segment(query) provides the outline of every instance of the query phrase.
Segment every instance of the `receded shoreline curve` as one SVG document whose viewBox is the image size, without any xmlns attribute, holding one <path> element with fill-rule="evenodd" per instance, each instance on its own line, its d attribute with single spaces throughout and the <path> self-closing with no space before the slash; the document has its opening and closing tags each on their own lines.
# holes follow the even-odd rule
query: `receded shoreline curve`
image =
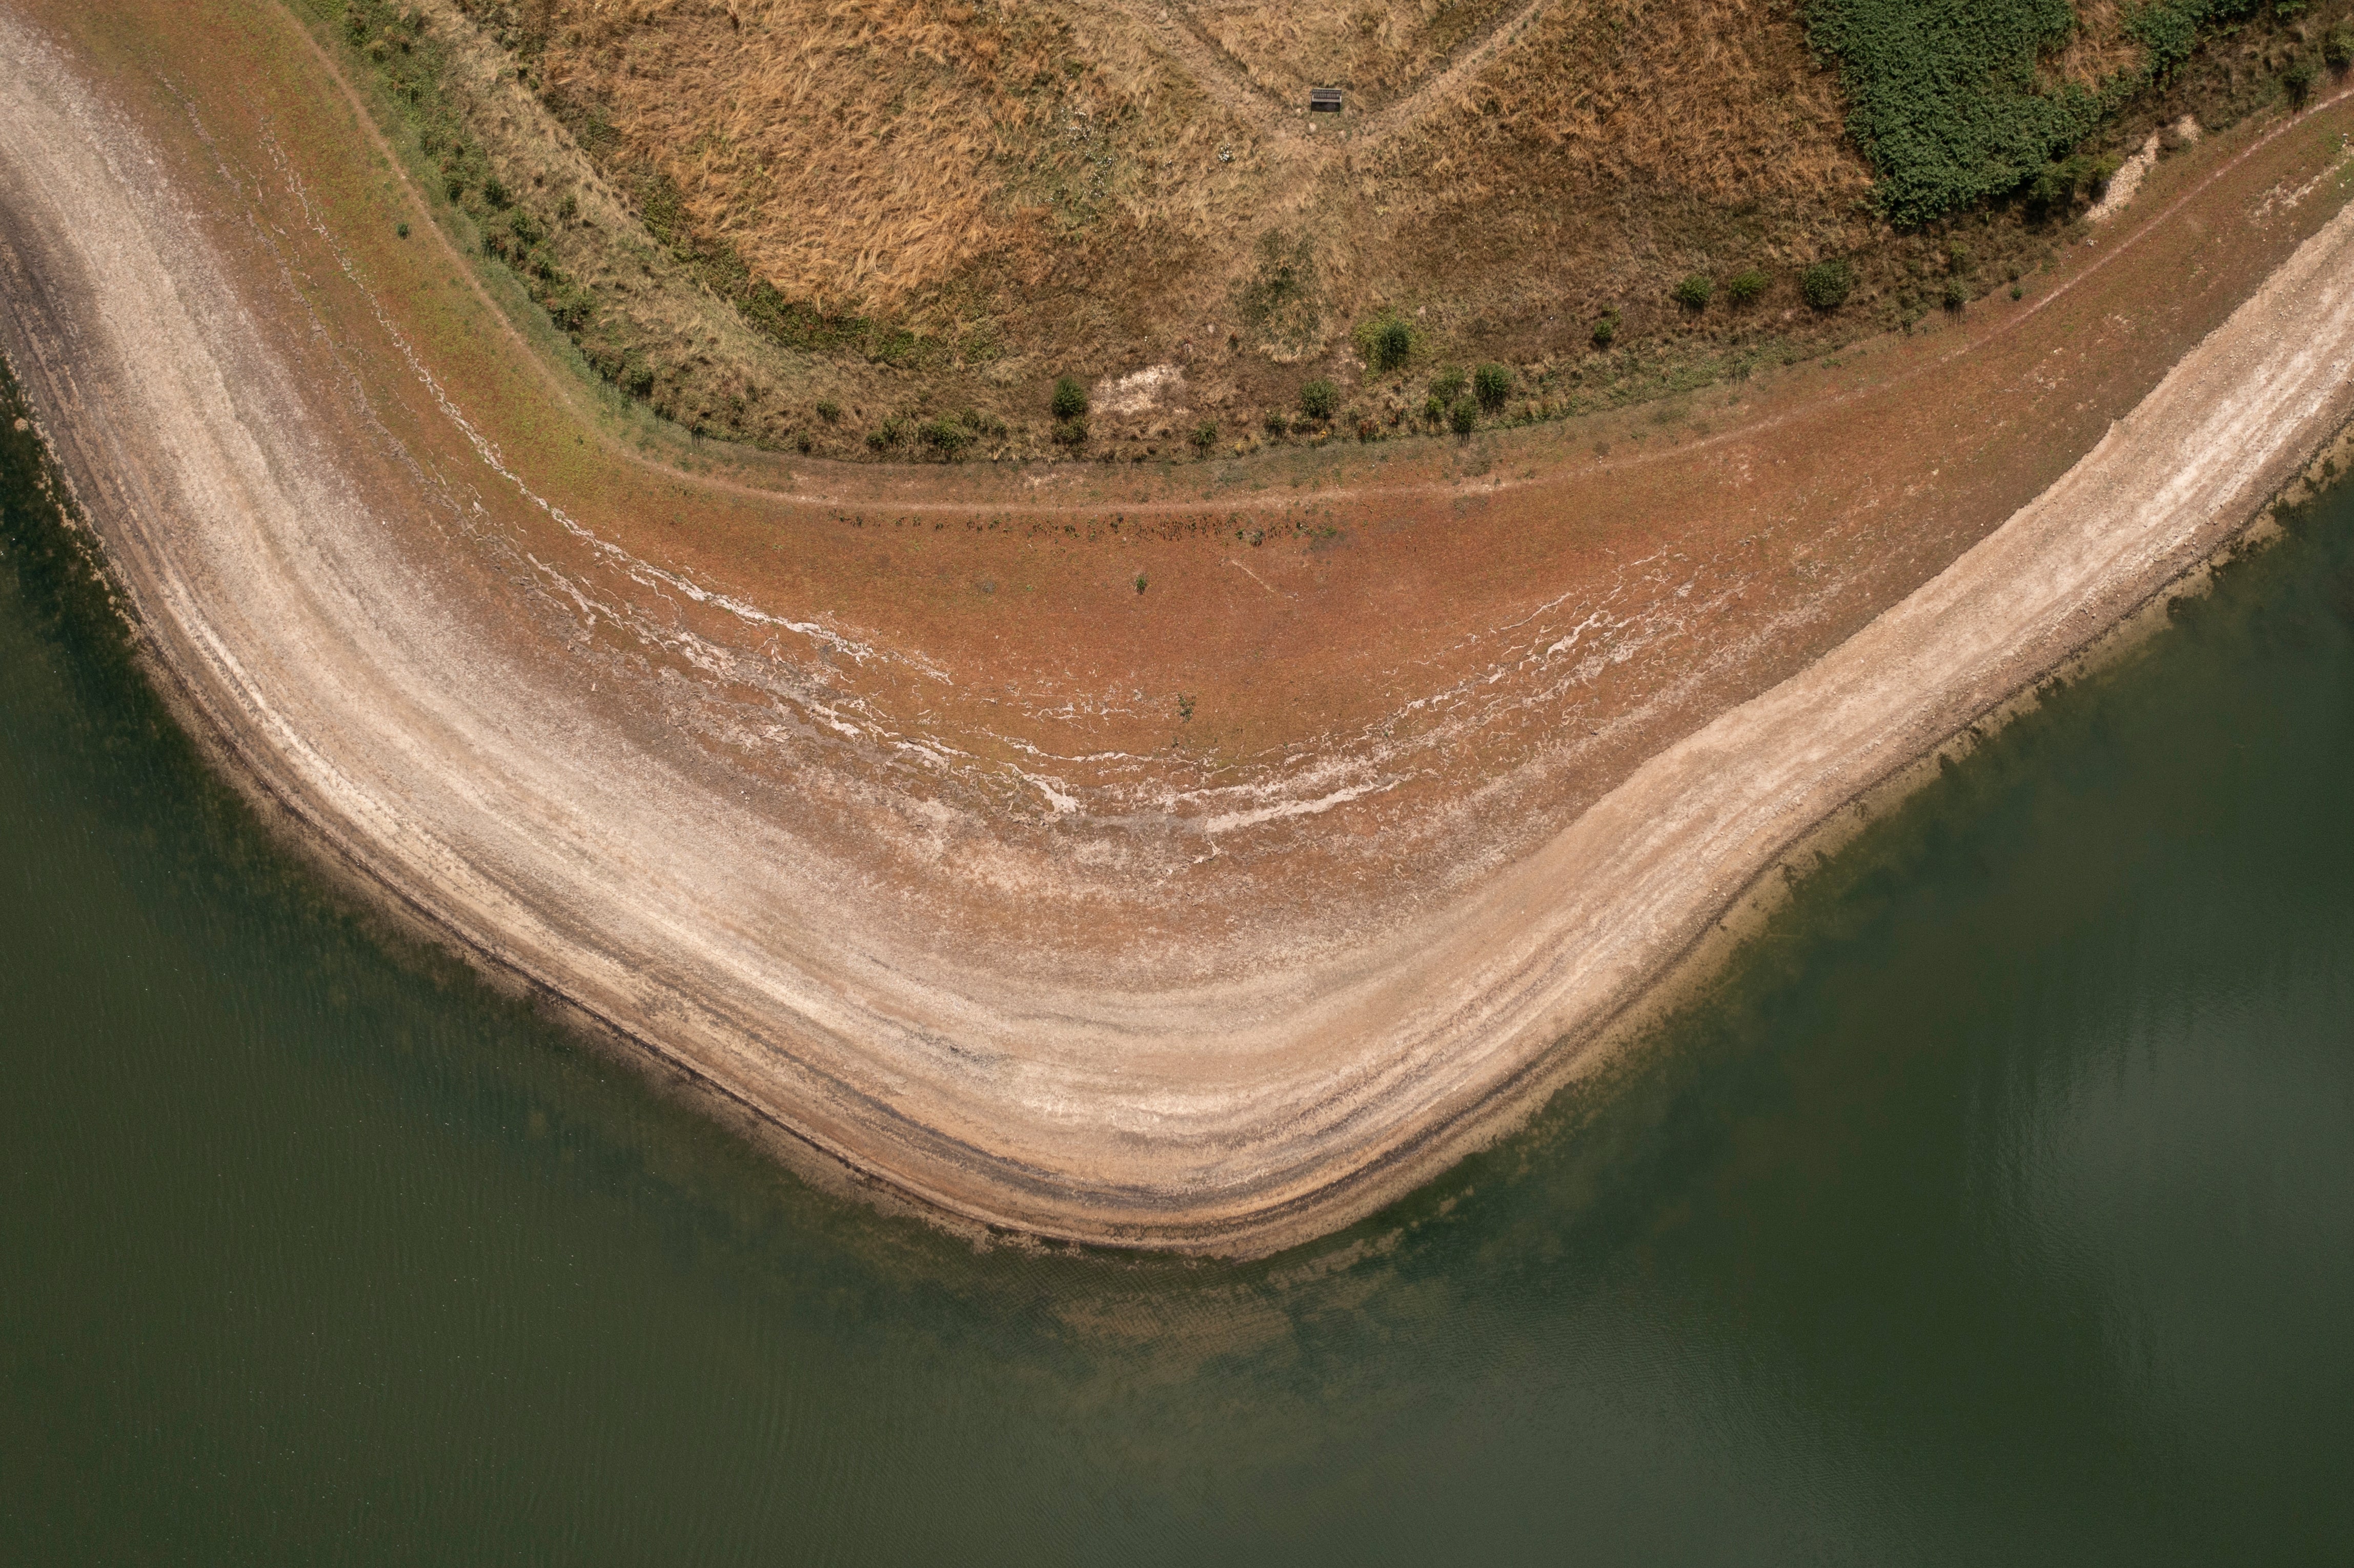
<svg viewBox="0 0 2354 1568">
<path fill-rule="evenodd" d="M 981 633 L 953 646 L 872 632 L 818 589 L 731 588 L 608 529 L 566 479 L 517 460 L 340 250 L 333 223 L 277 232 L 187 188 L 186 166 L 31 21 L 0 9 L 0 347 L 36 406 L 161 675 L 235 765 L 339 856 L 472 952 L 558 994 L 832 1159 L 966 1220 L 1086 1243 L 1257 1255 L 1338 1228 L 1423 1181 L 1599 1057 L 1609 1029 L 1807 832 L 2048 673 L 2217 550 L 2354 412 L 2354 213 L 2331 217 L 2040 494 L 1808 662 L 1643 747 L 1596 795 L 1531 812 L 1580 691 L 1685 636 L 1670 579 L 1638 613 L 1595 588 L 1501 654 L 1463 653 L 1387 711 L 1294 721 L 1300 741 L 1060 748 L 1053 736 L 1123 725 L 1123 677 L 1087 687 L 1078 654 L 1042 675 L 986 664 Z M 1293 579 L 1204 547 L 1204 579 L 1232 584 L 1234 617 L 1288 615 Z M 1540 731 L 1484 778 L 1447 776 L 1444 756 L 1474 724 Z M 310 213 L 299 173 L 222 152 L 222 184 Z M 1764 646 L 1816 620 L 1759 620 L 1741 647 Z M 1745 481 L 1712 470 L 1691 482 L 1703 505 Z M 892 551 L 908 571 L 929 546 L 913 532 Z M 1592 667 L 1584 638 L 1619 637 Z"/>
</svg>

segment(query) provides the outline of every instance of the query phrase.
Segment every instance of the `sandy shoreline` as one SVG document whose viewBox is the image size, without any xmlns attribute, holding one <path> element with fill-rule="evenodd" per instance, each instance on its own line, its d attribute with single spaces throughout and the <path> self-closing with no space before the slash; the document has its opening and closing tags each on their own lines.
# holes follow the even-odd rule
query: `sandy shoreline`
<svg viewBox="0 0 2354 1568">
<path fill-rule="evenodd" d="M 1426 1179 L 1596 1058 L 1595 1044 L 1806 832 L 2057 666 L 2216 550 L 2354 413 L 2354 220 L 2338 216 L 2047 493 L 1828 655 L 1659 751 L 1542 845 L 1436 909 L 1406 908 L 1369 938 L 1212 982 L 1113 964 L 1090 986 L 985 931 L 953 954 L 897 929 L 888 893 L 800 828 L 791 799 L 755 800 L 750 784 L 637 712 L 615 717 L 527 634 L 482 636 L 503 587 L 435 557 L 401 508 L 465 526 L 461 493 L 416 479 L 408 438 L 375 418 L 365 397 L 305 381 L 282 324 L 257 317 L 129 122 L 91 97 L 58 49 L 0 13 L 0 45 L 25 67 L 0 87 L 0 337 L 140 614 L 146 648 L 237 762 L 339 855 L 464 946 L 548 989 L 847 1165 L 966 1218 L 1074 1240 L 1262 1253 L 1339 1226 Z"/>
</svg>

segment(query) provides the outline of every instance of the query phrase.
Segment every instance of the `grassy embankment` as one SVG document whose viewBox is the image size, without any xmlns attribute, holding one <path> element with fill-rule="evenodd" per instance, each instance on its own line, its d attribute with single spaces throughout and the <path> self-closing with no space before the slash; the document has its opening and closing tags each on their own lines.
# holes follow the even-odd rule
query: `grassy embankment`
<svg viewBox="0 0 2354 1568">
<path fill-rule="evenodd" d="M 1246 345 L 1221 405 L 1168 419 L 1051 412 L 1042 363 L 975 294 L 933 322 L 822 305 L 761 275 L 732 235 L 758 236 L 778 216 L 760 210 L 718 222 L 595 94 L 548 84 L 539 73 L 563 39 L 514 6 L 462 0 L 483 29 L 474 37 L 385 0 L 296 0 L 370 66 L 429 179 L 605 380 L 686 430 L 758 445 L 844 456 L 1181 458 L 1278 442 L 1366 441 L 1549 419 L 1667 398 L 1969 304 L 1990 290 L 2020 291 L 2073 237 L 2072 219 L 2147 125 L 2189 111 L 2213 126 L 2308 91 L 2345 54 L 2342 15 L 2238 0 L 2170 0 L 2130 13 L 2057 0 L 1979 0 L 1945 6 L 1816 0 L 1808 37 L 1840 69 L 1853 136 L 1877 173 L 1870 220 L 1839 255 L 1784 265 L 1766 238 L 1716 234 L 1654 298 L 1589 278 L 1565 289 L 1550 345 L 1473 314 L 1378 303 L 1348 320 L 1331 256 L 1296 233 L 1261 232 L 1228 302 Z M 494 72 L 535 92 L 617 198 L 615 213 L 589 218 L 580 206 L 589 183 L 520 146 L 485 86 Z M 1000 18 L 978 48 L 1027 48 L 1060 96 L 1087 78 L 1067 30 Z M 1539 184 L 1543 173 L 1504 135 L 1489 163 Z M 1477 228 L 1456 242 L 1469 294 L 1482 290 Z M 919 200 L 955 207 L 970 196 L 935 178 Z M 1111 198 L 1064 179 L 1048 200 Z M 1103 215 L 1072 210 L 1063 227 L 1073 236 Z M 943 143 L 936 177 L 972 149 Z M 1497 107 L 1517 127 L 1541 101 Z M 928 229 L 898 237 L 920 254 L 938 238 Z M 787 207 L 800 211 L 817 199 L 803 179 Z M 1084 363 L 1091 350 L 1063 341 L 1051 351 Z M 956 130 L 928 109 L 929 135 Z M 799 257 L 803 283 L 823 270 Z"/>
</svg>

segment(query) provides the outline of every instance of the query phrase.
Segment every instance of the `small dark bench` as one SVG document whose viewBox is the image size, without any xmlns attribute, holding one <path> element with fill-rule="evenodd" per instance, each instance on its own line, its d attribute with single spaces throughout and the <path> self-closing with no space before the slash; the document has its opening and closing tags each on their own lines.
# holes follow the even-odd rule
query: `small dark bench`
<svg viewBox="0 0 2354 1568">
<path fill-rule="evenodd" d="M 1310 90 L 1309 107 L 1310 112 L 1341 112 L 1343 108 L 1342 90 L 1336 88 L 1317 88 Z"/>
</svg>

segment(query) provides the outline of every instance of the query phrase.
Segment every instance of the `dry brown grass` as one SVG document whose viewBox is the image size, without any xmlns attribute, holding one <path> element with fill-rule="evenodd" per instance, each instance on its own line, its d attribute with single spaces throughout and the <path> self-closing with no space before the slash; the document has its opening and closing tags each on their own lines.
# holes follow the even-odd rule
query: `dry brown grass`
<svg viewBox="0 0 2354 1568">
<path fill-rule="evenodd" d="M 2077 27 L 2069 43 L 2043 62 L 2039 74 L 2047 84 L 2073 83 L 2091 91 L 2113 77 L 2139 69 L 2146 51 L 2124 33 L 2125 9 L 2115 0 L 2076 0 Z"/>
<path fill-rule="evenodd" d="M 1835 79 L 1808 58 L 1796 17 L 1755 0 L 1571 0 L 1531 13 L 1522 0 L 1306 0 L 1282 6 L 1233 0 L 499 0 L 504 26 L 535 36 L 541 86 L 612 128 L 596 156 L 625 189 L 656 171 L 675 184 L 693 229 L 726 243 L 789 299 L 886 318 L 959 344 L 994 341 L 1009 357 L 948 396 L 1004 403 L 1013 416 L 1052 373 L 1182 360 L 1211 408 L 1288 405 L 1304 361 L 1337 352 L 1365 311 L 1406 300 L 1429 328 L 1503 358 L 1543 358 L 1585 333 L 1560 321 L 1596 299 L 1638 303 L 1693 267 L 1800 259 L 1851 243 L 1868 174 L 1844 140 Z M 1314 237 L 1318 328 L 1310 343 L 1276 344 L 1236 317 L 1239 291 L 1269 230 Z M 1352 114 L 1310 125 L 1300 112 L 1307 85 L 1349 87 Z"/>
<path fill-rule="evenodd" d="M 1304 0 L 1272 5 L 1244 0 L 1193 0 L 1172 8 L 1199 36 L 1214 44 L 1281 107 L 1298 108 L 1310 86 L 1342 85 L 1366 108 L 1378 107 L 1410 90 L 1447 63 L 1460 48 L 1519 7 L 1519 0 Z"/>
<path fill-rule="evenodd" d="M 1304 0 L 1301 5 L 1179 4 L 1171 17 L 1217 45 L 1257 92 L 1195 79 L 1124 13 L 1052 0 L 549 0 L 544 73 L 550 87 L 599 106 L 621 138 L 615 162 L 669 174 L 700 230 L 724 238 L 789 297 L 938 324 L 968 313 L 1024 326 L 1026 292 L 1056 279 L 1098 290 L 1105 272 L 1134 273 L 1140 258 L 1188 257 L 1193 275 L 1180 284 L 1147 263 L 1134 306 L 1092 301 L 1064 308 L 1070 324 L 1199 317 L 1230 286 L 1263 228 L 1315 213 L 1336 237 L 1323 251 L 1342 310 L 1365 259 L 1438 213 L 1508 195 L 1592 205 L 1808 196 L 1840 203 L 1865 188 L 1869 176 L 1843 139 L 1834 79 L 1808 60 L 1796 21 L 1753 0 L 1581 0 L 1552 8 L 1490 60 L 1439 77 L 1492 29 L 1520 15 L 1521 0 Z M 1388 154 L 1314 158 L 1273 171 L 1253 154 L 1311 83 L 1342 82 L 1364 110 L 1434 83 L 1437 99 L 1415 106 Z"/>
<path fill-rule="evenodd" d="M 1834 204 L 1868 188 L 1870 173 L 1843 135 L 1844 105 L 1833 72 L 1815 66 L 1792 12 L 1757 0 L 1569 0 L 1546 9 L 1513 46 L 1453 92 L 1447 109 L 1429 117 L 1419 139 L 1430 175 L 1459 203 L 1487 200 L 1500 173 L 1520 185 L 1535 176 L 1590 196 L 1617 196 L 1639 191 L 1729 203 L 1814 195 Z"/>
<path fill-rule="evenodd" d="M 984 8 L 948 0 L 554 0 L 544 72 L 550 85 L 600 107 L 622 139 L 621 161 L 657 168 L 675 180 L 699 228 L 726 239 L 783 293 L 832 309 L 920 313 L 957 274 L 986 257 L 1007 262 L 1015 280 L 1034 281 L 1051 251 L 1100 226 L 1206 233 L 1210 202 L 1198 182 L 1169 176 L 1214 158 L 1218 138 L 1235 133 L 1196 89 L 1139 44 L 1078 37 L 1066 16 L 1024 0 Z"/>
</svg>

